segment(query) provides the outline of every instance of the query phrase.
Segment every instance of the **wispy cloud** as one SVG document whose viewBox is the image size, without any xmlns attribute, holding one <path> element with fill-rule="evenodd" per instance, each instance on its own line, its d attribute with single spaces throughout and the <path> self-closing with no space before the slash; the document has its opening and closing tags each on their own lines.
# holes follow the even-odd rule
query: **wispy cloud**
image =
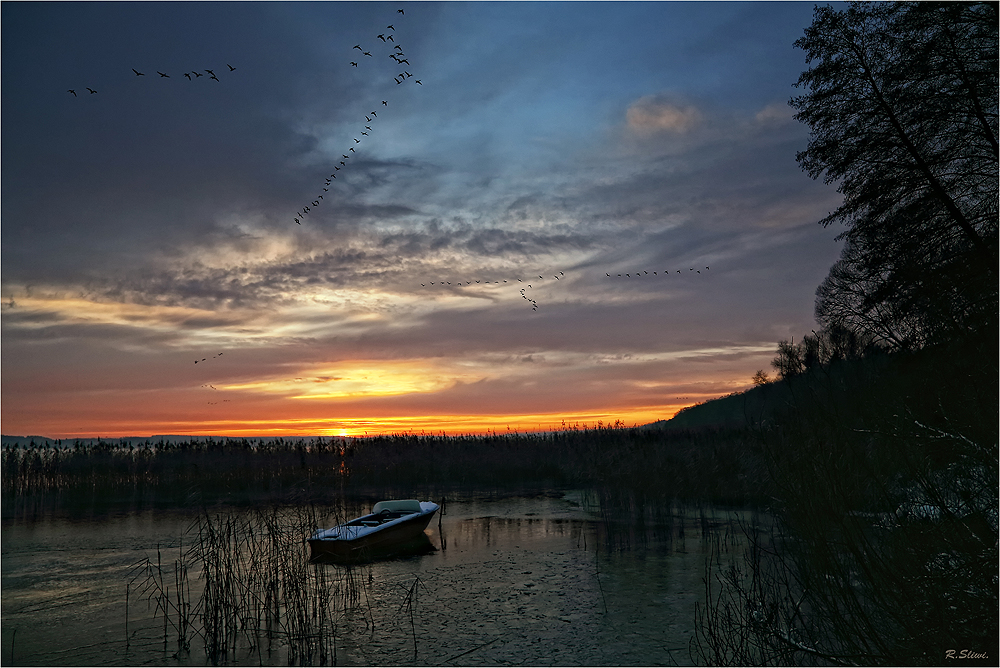
<svg viewBox="0 0 1000 668">
<path fill-rule="evenodd" d="M 784 105 L 802 60 L 790 45 L 808 23 L 811 8 L 801 4 L 589 3 L 448 3 L 417 5 L 395 26 L 421 86 L 395 84 L 388 56 L 364 69 L 348 65 L 391 8 L 375 3 L 214 5 L 71 4 L 54 14 L 45 4 L 17 3 L 5 9 L 2 62 L 5 94 L 2 273 L 4 429 L 82 429 L 173 431 L 373 430 L 375 425 L 504 425 L 506 419 L 548 427 L 562 417 L 665 417 L 683 405 L 738 388 L 768 359 L 768 343 L 810 327 L 814 289 L 837 254 L 834 234 L 813 225 L 834 204 L 835 192 L 803 175 L 793 159 L 808 137 Z M 212 89 L 178 78 L 150 81 L 129 72 L 133 61 L 189 69 L 188 59 L 231 61 L 238 69 Z M 99 94 L 74 102 L 64 81 L 95 76 Z M 232 395 L 227 403 L 203 396 L 206 381 Z M 210 352 L 226 351 L 221 364 L 193 364 Z M 616 276 L 657 270 L 656 281 Z"/>
<path fill-rule="evenodd" d="M 630 130 L 643 134 L 662 132 L 684 134 L 696 127 L 702 122 L 702 113 L 693 105 L 680 103 L 663 96 L 644 96 L 629 106 L 626 115 L 627 123 Z"/>
</svg>

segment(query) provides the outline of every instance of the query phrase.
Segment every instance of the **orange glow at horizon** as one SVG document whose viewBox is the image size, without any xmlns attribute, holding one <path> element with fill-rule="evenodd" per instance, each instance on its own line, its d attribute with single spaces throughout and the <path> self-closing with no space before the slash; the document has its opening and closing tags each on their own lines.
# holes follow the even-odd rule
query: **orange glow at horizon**
<svg viewBox="0 0 1000 668">
<path fill-rule="evenodd" d="M 179 435 L 248 438 L 313 437 L 356 437 L 405 434 L 450 436 L 510 432 L 526 433 L 558 430 L 575 426 L 582 429 L 611 426 L 617 421 L 629 427 L 669 419 L 689 404 L 640 407 L 621 410 L 504 415 L 426 415 L 321 419 L 313 418 L 199 421 L 181 421 L 135 424 L 120 423 L 110 428 L 84 429 L 70 433 L 51 433 L 44 436 L 59 439 L 90 438 L 140 438 L 158 435 Z"/>
<path fill-rule="evenodd" d="M 27 345 L 37 359 L 33 367 L 21 366 L 13 356 L 4 368 L 4 383 L 19 390 L 4 396 L 4 434 L 12 436 L 38 436 L 59 439 L 145 437 L 159 435 L 254 437 L 356 437 L 392 434 L 472 434 L 551 431 L 578 425 L 583 429 L 619 422 L 629 427 L 669 419 L 684 407 L 746 388 L 751 369 L 765 367 L 774 347 L 760 342 L 720 343 L 663 350 L 582 350 L 549 342 L 524 347 L 505 343 L 495 348 L 447 350 L 416 344 L 390 348 L 388 359 L 364 349 L 368 332 L 383 334 L 388 326 L 383 318 L 374 329 L 357 325 L 371 314 L 352 313 L 341 347 L 321 338 L 315 346 L 324 353 L 305 352 L 318 328 L 308 317 L 302 323 L 279 308 L 262 320 L 233 310 L 223 310 L 211 327 L 187 328 L 189 319 L 210 316 L 211 311 L 187 307 L 91 302 L 84 298 L 37 294 L 19 301 L 16 319 L 5 324 L 5 331 L 22 334 L 44 326 L 100 326 L 122 338 L 87 345 L 65 357 L 43 354 L 55 340 L 41 337 Z M 165 337 L 159 346 L 145 342 Z M 359 348 L 369 355 L 351 357 Z M 312 309 L 299 304 L 291 310 Z"/>
</svg>

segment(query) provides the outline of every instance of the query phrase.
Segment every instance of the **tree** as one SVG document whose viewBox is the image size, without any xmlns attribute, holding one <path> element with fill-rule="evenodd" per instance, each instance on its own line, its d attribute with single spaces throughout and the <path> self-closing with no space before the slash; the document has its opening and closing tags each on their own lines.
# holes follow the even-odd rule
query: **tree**
<svg viewBox="0 0 1000 668">
<path fill-rule="evenodd" d="M 796 158 L 809 175 L 837 185 L 844 202 L 820 223 L 846 225 L 844 253 L 817 294 L 817 318 L 826 326 L 841 319 L 898 348 L 915 347 L 984 325 L 996 327 L 998 188 L 998 12 L 996 3 L 854 3 L 845 11 L 817 6 L 812 24 L 794 45 L 804 50 L 810 65 L 795 85 L 808 91 L 789 100 L 797 119 L 811 127 L 808 148 Z"/>
<path fill-rule="evenodd" d="M 765 371 L 761 369 L 756 371 L 752 378 L 752 383 L 756 386 L 764 385 L 770 382 L 771 380 L 769 376 Z"/>
<path fill-rule="evenodd" d="M 876 342 L 887 349 L 920 348 L 925 342 L 925 328 L 919 315 L 904 307 L 896 295 L 889 295 L 878 276 L 870 276 L 864 271 L 863 254 L 854 242 L 848 240 L 844 245 L 840 259 L 831 268 L 827 276 L 816 291 L 816 319 L 828 327 L 841 327 Z"/>
<path fill-rule="evenodd" d="M 787 380 L 803 372 L 805 368 L 802 357 L 802 352 L 800 348 L 794 344 L 794 341 L 783 340 L 779 342 L 777 356 L 772 360 L 771 364 L 776 370 L 780 378 Z"/>
</svg>

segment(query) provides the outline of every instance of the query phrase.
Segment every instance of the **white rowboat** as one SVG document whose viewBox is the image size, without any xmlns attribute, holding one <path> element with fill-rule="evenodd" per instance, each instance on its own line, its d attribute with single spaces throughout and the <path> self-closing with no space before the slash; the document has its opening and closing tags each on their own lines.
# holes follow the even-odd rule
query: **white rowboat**
<svg viewBox="0 0 1000 668">
<path fill-rule="evenodd" d="M 329 559 L 340 561 L 360 561 L 404 550 L 418 542 L 429 546 L 424 530 L 439 507 L 436 503 L 411 499 L 380 501 L 374 505 L 371 513 L 332 528 L 315 531 L 308 540 L 310 547 L 312 560 Z"/>
</svg>

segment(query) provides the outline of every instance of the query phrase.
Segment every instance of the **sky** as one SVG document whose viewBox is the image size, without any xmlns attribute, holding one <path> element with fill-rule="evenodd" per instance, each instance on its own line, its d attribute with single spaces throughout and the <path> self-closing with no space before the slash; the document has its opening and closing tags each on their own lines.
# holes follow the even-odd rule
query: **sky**
<svg viewBox="0 0 1000 668">
<path fill-rule="evenodd" d="M 2 112 L 0 242 L 0 417 L 3 434 L 74 438 L 169 434 L 263 436 L 506 432 L 666 420 L 684 407 L 748 388 L 755 370 L 769 370 L 779 341 L 812 331 L 815 290 L 839 254 L 838 230 L 816 224 L 840 202 L 835 186 L 813 181 L 795 163 L 810 134 L 787 105 L 806 58 L 793 44 L 812 21 L 813 2 L 546 2 L 2 3 Z"/>
</svg>

